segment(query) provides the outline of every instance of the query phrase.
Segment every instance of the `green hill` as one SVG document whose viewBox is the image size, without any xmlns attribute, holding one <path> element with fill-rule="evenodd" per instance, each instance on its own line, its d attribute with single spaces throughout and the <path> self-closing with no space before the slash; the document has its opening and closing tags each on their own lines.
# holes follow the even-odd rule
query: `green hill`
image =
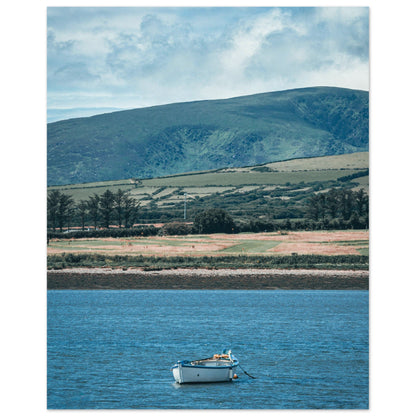
<svg viewBox="0 0 416 416">
<path fill-rule="evenodd" d="M 259 94 L 223 100 L 215 100 L 173 104 L 111 113 L 85 118 L 72 119 L 48 124 L 48 185 L 58 185 L 124 179 L 135 177 L 146 178 L 227 167 L 237 167 L 255 165 L 295 158 L 343 154 L 368 150 L 368 92 L 330 87 L 309 88 Z"/>
</svg>

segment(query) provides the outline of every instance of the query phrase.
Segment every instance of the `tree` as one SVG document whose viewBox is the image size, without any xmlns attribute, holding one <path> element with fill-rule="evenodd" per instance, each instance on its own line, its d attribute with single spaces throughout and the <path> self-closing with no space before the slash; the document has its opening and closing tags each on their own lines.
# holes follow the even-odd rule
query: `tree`
<svg viewBox="0 0 416 416">
<path fill-rule="evenodd" d="M 172 222 L 164 225 L 160 230 L 158 234 L 161 235 L 186 235 L 190 234 L 192 230 L 191 226 L 185 223 L 181 222 Z"/>
<path fill-rule="evenodd" d="M 357 213 L 360 216 L 367 214 L 368 214 L 368 212 L 369 206 L 368 208 L 369 200 L 368 195 L 366 194 L 362 188 L 356 193 L 356 199 L 355 197 Z"/>
<path fill-rule="evenodd" d="M 58 215 L 59 203 L 61 195 L 61 192 L 58 190 L 54 190 L 47 194 L 47 216 L 48 224 L 52 227 L 53 231 L 56 231 Z"/>
<path fill-rule="evenodd" d="M 124 206 L 124 202 L 126 197 L 126 193 L 120 189 L 118 189 L 118 190 L 114 195 L 114 207 L 118 224 L 118 225 L 120 229 L 122 225 Z"/>
<path fill-rule="evenodd" d="M 98 222 L 100 217 L 99 209 L 100 199 L 100 198 L 96 193 L 92 196 L 90 196 L 88 201 L 87 202 L 88 211 L 91 218 L 94 224 L 94 228 L 97 229 Z"/>
<path fill-rule="evenodd" d="M 308 208 L 307 215 L 312 219 L 316 221 L 320 218 L 320 199 L 318 194 L 314 194 L 313 196 L 309 198 L 308 203 Z"/>
<path fill-rule="evenodd" d="M 320 214 L 320 218 L 323 222 L 325 220 L 325 216 L 327 208 L 327 199 L 325 193 L 321 193 L 318 195 L 319 207 Z"/>
<path fill-rule="evenodd" d="M 349 222 L 350 228 L 355 229 L 361 228 L 362 226 L 360 219 L 357 213 L 355 212 L 353 212 L 350 218 Z"/>
<path fill-rule="evenodd" d="M 58 226 L 61 232 L 63 231 L 63 227 L 66 222 L 68 229 L 70 225 L 70 219 L 73 212 L 74 202 L 73 198 L 69 195 L 62 193 L 60 193 L 58 206 L 57 217 Z"/>
<path fill-rule="evenodd" d="M 139 207 L 139 202 L 135 199 L 126 195 L 124 197 L 123 204 L 124 224 L 125 228 L 128 228 L 132 226 L 137 218 Z"/>
<path fill-rule="evenodd" d="M 326 202 L 327 210 L 332 219 L 333 219 L 337 218 L 338 214 L 339 206 L 339 193 L 337 189 L 333 188 L 331 188 L 329 192 L 327 194 L 327 198 Z"/>
<path fill-rule="evenodd" d="M 70 205 L 67 210 L 66 220 L 67 226 L 67 230 L 70 230 L 71 222 L 72 219 L 75 214 L 76 210 L 75 204 L 73 200 L 72 201 Z"/>
<path fill-rule="evenodd" d="M 83 232 L 85 228 L 85 221 L 87 214 L 88 209 L 88 205 L 87 201 L 83 200 L 81 200 L 77 205 L 77 207 L 76 207 L 78 215 L 81 221 L 82 229 Z"/>
<path fill-rule="evenodd" d="M 194 228 L 195 232 L 202 233 L 231 233 L 235 231 L 236 227 L 234 221 L 228 212 L 222 209 L 218 208 L 212 208 L 204 211 L 196 215 L 194 222 Z"/>
<path fill-rule="evenodd" d="M 69 230 L 71 220 L 74 213 L 74 208 L 75 204 L 72 196 L 66 194 L 58 190 L 53 190 L 48 194 L 47 199 L 47 209 L 48 223 L 55 232 L 58 227 L 62 233 L 65 224 Z"/>
<path fill-rule="evenodd" d="M 362 227 L 366 227 L 368 223 L 368 196 L 362 188 L 357 192 L 347 189 L 335 189 L 333 188 L 325 194 L 325 198 L 321 198 L 323 194 L 315 195 L 308 199 L 307 210 L 307 215 L 315 221 L 320 221 L 319 227 L 326 228 L 328 223 L 333 229 L 336 225 L 341 228 L 350 227 L 357 228 Z M 327 223 L 326 213 L 329 215 L 332 221 Z"/>
<path fill-rule="evenodd" d="M 110 190 L 106 190 L 100 197 L 99 202 L 99 210 L 101 217 L 103 226 L 106 228 L 109 228 L 114 208 L 114 195 Z"/>
<path fill-rule="evenodd" d="M 288 218 L 284 221 L 283 226 L 284 230 L 291 230 L 292 228 L 292 224 L 289 218 Z"/>
<path fill-rule="evenodd" d="M 349 220 L 351 216 L 353 209 L 354 200 L 353 196 L 353 192 L 349 190 L 344 190 L 341 195 L 340 200 L 340 207 L 342 216 L 344 220 Z"/>
</svg>

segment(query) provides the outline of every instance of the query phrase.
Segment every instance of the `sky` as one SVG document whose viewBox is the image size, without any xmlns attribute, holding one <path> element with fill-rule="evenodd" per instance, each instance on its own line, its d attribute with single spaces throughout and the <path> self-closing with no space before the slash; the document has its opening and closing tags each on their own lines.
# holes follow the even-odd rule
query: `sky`
<svg viewBox="0 0 416 416">
<path fill-rule="evenodd" d="M 144 107 L 175 102 L 225 98 L 258 93 L 314 86 L 332 86 L 369 90 L 369 9 L 365 7 L 271 8 L 237 7 L 205 8 L 201 7 L 155 8 L 98 7 L 88 8 L 49 7 L 47 11 L 47 100 L 49 121 L 65 118 L 70 114 L 75 116 L 88 115 L 106 110 Z"/>
</svg>

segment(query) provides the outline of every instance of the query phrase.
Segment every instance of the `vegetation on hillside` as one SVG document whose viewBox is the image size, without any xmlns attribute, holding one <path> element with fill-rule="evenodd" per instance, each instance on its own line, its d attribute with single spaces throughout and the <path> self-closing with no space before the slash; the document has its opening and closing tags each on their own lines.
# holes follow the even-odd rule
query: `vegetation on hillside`
<svg viewBox="0 0 416 416">
<path fill-rule="evenodd" d="M 317 87 L 247 96 L 230 99 L 183 103 L 110 113 L 92 117 L 67 120 L 48 124 L 48 185 L 56 185 L 134 178 L 147 178 L 192 171 L 254 165 L 291 158 L 341 154 L 368 150 L 368 92 L 330 87 Z"/>
</svg>

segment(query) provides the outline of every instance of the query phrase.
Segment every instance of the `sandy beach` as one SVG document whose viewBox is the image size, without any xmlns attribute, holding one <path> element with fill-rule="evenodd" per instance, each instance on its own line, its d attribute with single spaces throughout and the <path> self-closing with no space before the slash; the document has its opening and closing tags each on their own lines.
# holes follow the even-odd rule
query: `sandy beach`
<svg viewBox="0 0 416 416">
<path fill-rule="evenodd" d="M 84 268 L 72 268 L 74 269 L 52 270 L 47 271 L 47 286 L 48 290 L 75 289 L 111 289 L 115 290 L 126 289 L 238 289 L 300 290 L 304 289 L 327 290 L 369 290 L 369 270 L 331 270 L 289 269 L 175 269 L 148 271 L 138 269 Z"/>
</svg>

